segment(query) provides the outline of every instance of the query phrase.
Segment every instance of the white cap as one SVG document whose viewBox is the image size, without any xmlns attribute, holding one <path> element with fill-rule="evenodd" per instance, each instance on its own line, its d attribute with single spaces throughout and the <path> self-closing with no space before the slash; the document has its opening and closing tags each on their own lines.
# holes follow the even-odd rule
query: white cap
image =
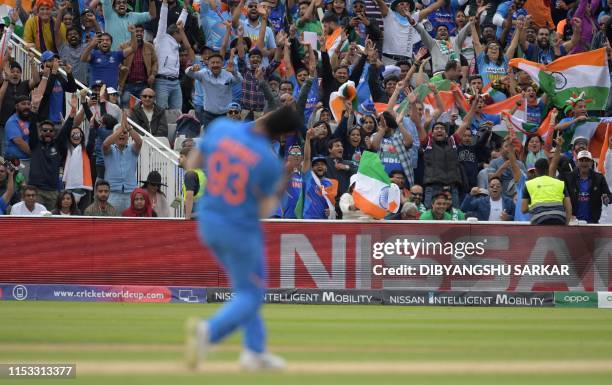
<svg viewBox="0 0 612 385">
<path fill-rule="evenodd" d="M 111 87 L 108 87 L 107 89 L 107 93 L 110 94 L 108 95 L 117 93 L 119 92 L 115 89 Z"/>
<path fill-rule="evenodd" d="M 587 159 L 593 160 L 591 153 L 589 151 L 583 150 L 584 151 L 580 151 L 577 155 L 577 158 L 575 159 L 589 158 Z"/>
</svg>

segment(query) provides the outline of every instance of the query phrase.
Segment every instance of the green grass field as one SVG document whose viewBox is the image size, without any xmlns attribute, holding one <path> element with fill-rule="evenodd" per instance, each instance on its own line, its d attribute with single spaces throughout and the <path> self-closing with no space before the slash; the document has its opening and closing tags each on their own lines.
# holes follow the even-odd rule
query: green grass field
<svg viewBox="0 0 612 385">
<path fill-rule="evenodd" d="M 602 309 L 572 309 L 346 306 L 265 305 L 264 315 L 268 325 L 270 350 L 288 359 L 290 369 L 285 373 L 259 375 L 245 374 L 238 370 L 237 358 L 240 350 L 240 336 L 234 336 L 217 347 L 198 373 L 188 372 L 182 365 L 183 324 L 188 317 L 196 315 L 206 317 L 217 309 L 217 305 L 90 303 L 48 302 L 0 302 L 0 362 L 29 363 L 47 362 L 77 363 L 77 380 L 52 381 L 53 384 L 144 384 L 148 385 L 215 384 L 393 384 L 401 383 L 426 384 L 606 384 L 610 384 L 612 372 L 612 312 Z M 9 381 L 0 379 L 0 383 L 47 384 L 45 380 Z"/>
</svg>

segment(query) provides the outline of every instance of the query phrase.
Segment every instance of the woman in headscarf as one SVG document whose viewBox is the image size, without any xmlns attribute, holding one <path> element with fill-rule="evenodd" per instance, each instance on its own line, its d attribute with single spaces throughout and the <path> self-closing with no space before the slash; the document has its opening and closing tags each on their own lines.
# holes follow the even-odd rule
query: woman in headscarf
<svg viewBox="0 0 612 385">
<path fill-rule="evenodd" d="M 144 189 L 140 188 L 135 188 L 132 192 L 130 197 L 131 201 L 130 207 L 122 212 L 122 216 L 127 217 L 157 217 L 157 215 L 153 209 L 149 195 Z"/>
</svg>

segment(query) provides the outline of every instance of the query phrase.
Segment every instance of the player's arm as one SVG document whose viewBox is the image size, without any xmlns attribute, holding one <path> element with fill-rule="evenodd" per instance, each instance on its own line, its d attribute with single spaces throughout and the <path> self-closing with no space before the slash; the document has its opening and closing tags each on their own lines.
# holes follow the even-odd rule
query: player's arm
<svg viewBox="0 0 612 385">
<path fill-rule="evenodd" d="M 273 211 L 278 207 L 279 201 L 278 197 L 276 195 L 272 195 L 267 197 L 260 199 L 259 204 L 259 217 L 262 219 L 269 218 Z M 285 185 L 285 182 L 280 185 Z"/>
</svg>

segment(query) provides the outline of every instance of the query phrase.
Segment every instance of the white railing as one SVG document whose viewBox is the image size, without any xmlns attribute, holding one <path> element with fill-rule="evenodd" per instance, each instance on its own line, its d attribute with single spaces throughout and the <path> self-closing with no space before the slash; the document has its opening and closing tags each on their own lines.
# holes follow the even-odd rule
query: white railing
<svg viewBox="0 0 612 385">
<path fill-rule="evenodd" d="M 128 118 L 128 122 L 140 133 L 143 138 L 143 144 L 140 152 L 137 173 L 137 180 L 145 180 L 150 171 L 158 171 L 161 175 L 163 183 L 167 185 L 165 191 L 169 205 L 176 199 L 182 199 L 182 188 L 184 172 L 178 165 L 179 156 L 176 152 L 172 150 L 166 142 L 166 138 L 157 138 L 137 124 L 132 120 Z M 30 79 L 32 75 L 30 65 L 30 59 L 24 46 L 24 41 L 13 33 L 11 42 L 13 58 L 21 65 L 23 72 L 23 79 Z M 173 209 L 174 217 L 184 217 L 182 200 L 178 206 Z M 40 64 L 40 59 L 41 53 L 34 49 L 32 51 L 36 57 L 34 59 L 37 64 Z M 79 89 L 89 89 L 83 84 L 76 80 Z M 66 103 L 69 103 L 70 97 L 68 93 L 66 95 Z M 64 71 L 60 69 L 61 74 L 66 75 Z"/>
</svg>

